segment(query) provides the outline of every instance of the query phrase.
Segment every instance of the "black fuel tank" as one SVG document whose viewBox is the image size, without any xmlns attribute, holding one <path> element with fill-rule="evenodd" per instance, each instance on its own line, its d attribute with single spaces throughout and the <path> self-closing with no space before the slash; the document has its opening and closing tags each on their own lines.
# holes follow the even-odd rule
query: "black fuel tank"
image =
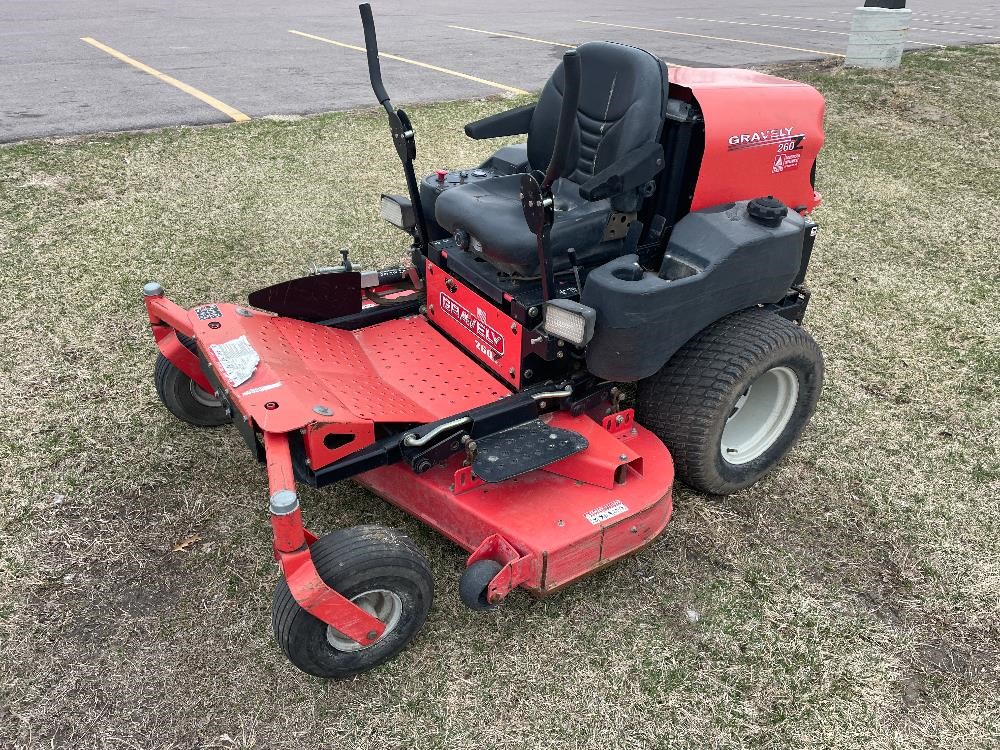
<svg viewBox="0 0 1000 750">
<path fill-rule="evenodd" d="M 802 260 L 806 221 L 796 212 L 778 210 L 765 199 L 726 204 L 690 213 L 678 222 L 672 233 L 659 272 L 636 273 L 637 255 L 620 257 L 593 270 L 586 279 L 581 301 L 597 311 L 595 334 L 587 349 L 587 367 L 596 376 L 615 381 L 635 381 L 655 373 L 693 335 L 726 315 L 754 305 L 777 302 L 783 298 L 798 275 Z"/>
</svg>

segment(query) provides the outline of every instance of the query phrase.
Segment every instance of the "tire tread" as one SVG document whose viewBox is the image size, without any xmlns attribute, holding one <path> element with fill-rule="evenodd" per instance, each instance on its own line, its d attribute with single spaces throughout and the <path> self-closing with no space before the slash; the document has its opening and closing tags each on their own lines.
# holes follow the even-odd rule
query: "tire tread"
<svg viewBox="0 0 1000 750">
<path fill-rule="evenodd" d="M 712 439 L 710 434 L 727 397 L 754 365 L 783 351 L 802 349 L 821 366 L 822 358 L 818 345 L 800 326 L 769 311 L 755 308 L 727 316 L 697 334 L 678 351 L 660 371 L 638 383 L 637 406 L 639 421 L 654 432 L 668 447 L 673 457 L 678 478 L 693 488 L 712 494 L 723 494 L 717 482 L 711 477 L 706 464 L 706 444 Z"/>
</svg>

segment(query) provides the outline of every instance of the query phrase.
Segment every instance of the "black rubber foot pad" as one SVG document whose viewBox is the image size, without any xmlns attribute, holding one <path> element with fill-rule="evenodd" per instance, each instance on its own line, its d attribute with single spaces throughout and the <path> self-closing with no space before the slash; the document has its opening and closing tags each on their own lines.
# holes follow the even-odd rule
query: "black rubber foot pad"
<svg viewBox="0 0 1000 750">
<path fill-rule="evenodd" d="M 489 483 L 501 482 L 545 466 L 585 450 L 588 446 L 587 439 L 574 431 L 551 427 L 538 419 L 477 440 L 477 453 L 471 467 L 476 476 Z"/>
</svg>

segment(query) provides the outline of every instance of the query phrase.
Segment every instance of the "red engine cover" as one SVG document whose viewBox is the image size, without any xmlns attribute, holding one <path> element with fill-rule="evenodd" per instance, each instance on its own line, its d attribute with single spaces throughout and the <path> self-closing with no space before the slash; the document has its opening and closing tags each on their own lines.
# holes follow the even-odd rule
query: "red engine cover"
<svg viewBox="0 0 1000 750">
<path fill-rule="evenodd" d="M 809 85 L 748 70 L 707 68 L 670 68 L 671 96 L 683 99 L 693 97 L 701 109 L 705 124 L 705 149 L 691 207 L 692 211 L 719 204 L 767 195 L 774 195 L 792 208 L 810 211 L 820 204 L 821 197 L 814 191 L 810 175 L 823 141 L 824 99 L 818 91 Z"/>
</svg>

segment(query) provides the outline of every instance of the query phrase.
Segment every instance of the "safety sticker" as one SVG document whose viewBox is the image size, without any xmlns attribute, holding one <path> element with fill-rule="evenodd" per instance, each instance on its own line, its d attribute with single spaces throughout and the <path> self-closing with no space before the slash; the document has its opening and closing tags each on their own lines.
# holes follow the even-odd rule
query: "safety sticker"
<svg viewBox="0 0 1000 750">
<path fill-rule="evenodd" d="M 628 509 L 620 499 L 594 509 L 585 514 L 585 518 L 593 525 L 598 525 L 612 518 L 627 512 Z"/>
<path fill-rule="evenodd" d="M 194 310 L 199 320 L 204 321 L 222 317 L 222 313 L 216 304 L 210 304 L 197 307 Z"/>
<path fill-rule="evenodd" d="M 275 389 L 281 386 L 283 382 L 279 381 L 277 382 L 249 389 L 241 393 L 241 396 L 245 397 Z"/>
<path fill-rule="evenodd" d="M 771 171 L 776 174 L 786 171 L 791 171 L 798 168 L 801 156 L 799 153 L 779 153 L 776 158 Z"/>
<path fill-rule="evenodd" d="M 260 359 L 257 353 L 244 335 L 224 343 L 210 345 L 211 349 L 218 361 L 225 375 L 233 386 L 239 386 L 251 378 Z"/>
</svg>

